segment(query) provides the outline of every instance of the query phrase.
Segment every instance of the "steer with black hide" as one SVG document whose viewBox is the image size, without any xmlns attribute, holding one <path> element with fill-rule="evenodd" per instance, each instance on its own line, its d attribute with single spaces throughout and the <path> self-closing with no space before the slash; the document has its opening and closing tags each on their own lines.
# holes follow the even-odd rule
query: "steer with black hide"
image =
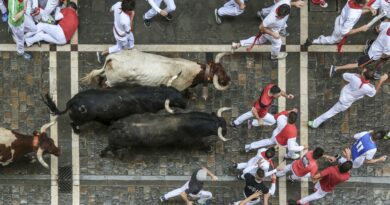
<svg viewBox="0 0 390 205">
<path fill-rule="evenodd" d="M 32 152 L 36 152 L 36 156 L 38 160 L 45 168 L 49 168 L 48 164 L 44 161 L 42 155 L 46 153 L 52 154 L 58 157 L 60 154 L 60 149 L 56 146 L 54 142 L 51 138 L 47 136 L 46 130 L 51 126 L 56 123 L 57 119 L 56 117 L 55 120 L 49 123 L 45 124 L 41 127 L 40 132 L 35 131 L 32 135 L 21 134 L 21 133 L 3 128 L 0 128 L 0 165 L 5 166 L 12 162 L 19 161 L 23 159 L 27 159 L 26 155 Z"/>
<path fill-rule="evenodd" d="M 79 127 L 87 122 L 96 121 L 109 126 L 111 122 L 132 114 L 151 112 L 156 112 L 165 108 L 168 112 L 173 113 L 173 111 L 170 106 L 181 108 L 186 108 L 188 100 L 183 94 L 174 88 L 165 86 L 156 87 L 133 85 L 121 85 L 113 88 L 95 89 L 90 89 L 77 94 L 67 102 L 65 110 L 61 111 L 60 112 L 50 96 L 46 93 L 44 101 L 54 115 L 61 115 L 69 112 L 69 115 L 72 121 L 71 125 L 75 133 L 80 133 Z M 170 85 L 177 76 L 174 76 L 168 84 Z"/>
<path fill-rule="evenodd" d="M 139 51 L 135 49 L 131 49 L 108 55 L 102 69 L 94 70 L 85 76 L 82 80 L 83 83 L 89 84 L 93 81 L 98 81 L 101 86 L 103 78 L 106 78 L 105 84 L 110 87 L 115 86 L 119 83 L 126 82 L 130 84 L 136 84 L 150 86 L 158 86 L 162 84 L 166 84 L 170 78 L 180 72 L 183 74 L 171 85 L 180 91 L 201 84 L 206 85 L 211 82 L 217 90 L 225 90 L 229 87 L 230 79 L 220 62 L 221 58 L 228 53 L 220 53 L 216 55 L 214 62 L 210 62 L 207 64 L 201 64 L 188 60 L 180 58 L 170 58 L 163 56 Z"/>
<path fill-rule="evenodd" d="M 108 139 L 109 143 L 107 147 L 101 152 L 101 157 L 106 156 L 107 152 L 111 151 L 114 155 L 118 155 L 118 150 L 121 149 L 134 147 L 138 146 L 143 147 L 157 147 L 170 145 L 182 147 L 186 146 L 203 145 L 203 147 L 207 147 L 204 140 L 209 136 L 213 135 L 217 135 L 221 140 L 226 141 L 224 137 L 227 131 L 226 122 L 224 118 L 221 115 L 223 111 L 230 110 L 230 108 L 219 108 L 217 114 L 213 113 L 194 112 L 184 113 L 175 113 L 170 115 L 164 114 L 151 114 L 133 115 L 115 122 L 110 126 Z"/>
</svg>

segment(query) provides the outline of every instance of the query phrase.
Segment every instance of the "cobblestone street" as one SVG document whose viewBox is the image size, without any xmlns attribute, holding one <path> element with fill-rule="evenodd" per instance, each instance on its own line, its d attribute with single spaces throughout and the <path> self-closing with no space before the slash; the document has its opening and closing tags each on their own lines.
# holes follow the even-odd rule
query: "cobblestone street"
<svg viewBox="0 0 390 205">
<path fill-rule="evenodd" d="M 346 0 L 328 1 L 329 7 L 324 9 L 305 0 L 306 5 L 301 10 L 293 8 L 288 22 L 290 35 L 283 40 L 282 50 L 289 53 L 285 60 L 270 60 L 270 45 L 255 46 L 252 53 L 242 49 L 230 54 L 231 43 L 257 34 L 260 21 L 255 12 L 274 3 L 270 0 L 248 2 L 246 11 L 240 17 L 224 19 L 223 25 L 216 25 L 213 10 L 223 5 L 226 1 L 190 0 L 177 0 L 173 22 L 168 22 L 160 17 L 153 18 L 151 29 L 143 25 L 142 14 L 150 8 L 146 1 L 137 1 L 134 31 L 136 49 L 174 58 L 182 58 L 201 63 L 209 62 L 219 52 L 230 52 L 220 62 L 231 79 L 231 85 L 227 91 L 217 91 L 212 84 L 208 85 L 208 100 L 202 99 L 202 85 L 190 89 L 194 96 L 189 102 L 185 111 L 215 112 L 222 107 L 232 107 L 231 111 L 224 112 L 223 117 L 227 122 L 249 110 L 265 85 L 273 82 L 296 97 L 292 100 L 276 99 L 270 110 L 274 114 L 285 109 L 298 108 L 300 113 L 297 125 L 300 143 L 309 145 L 311 149 L 320 146 L 331 156 L 354 143 L 353 134 L 376 128 L 390 129 L 390 85 L 387 81 L 373 98 L 364 97 L 346 111 L 335 116 L 317 129 L 308 128 L 307 123 L 327 110 L 337 102 L 344 83 L 341 72 L 329 79 L 329 68 L 331 64 L 341 65 L 354 62 L 361 54 L 366 39 L 375 39 L 373 32 L 360 33 L 349 38 L 344 47 L 345 52 L 338 54 L 334 45 L 303 47 L 306 38 L 313 38 L 323 34 L 331 34 L 335 19 L 345 4 Z M 47 204 L 74 205 L 112 205 L 116 204 L 147 205 L 161 204 L 158 199 L 162 194 L 181 186 L 189 179 L 192 172 L 201 166 L 206 166 L 221 179 L 216 182 L 206 181 L 204 189 L 214 193 L 210 204 L 225 205 L 242 198 L 245 182 L 236 178 L 238 172 L 230 167 L 233 163 L 246 161 L 255 155 L 254 151 L 245 154 L 244 145 L 257 140 L 270 137 L 275 126 L 247 129 L 246 122 L 236 129 L 229 127 L 226 137 L 229 141 L 223 142 L 216 136 L 210 137 L 211 152 L 207 153 L 198 149 L 174 147 L 153 149 L 135 148 L 125 151 L 123 161 L 110 155 L 101 159 L 100 153 L 108 144 L 108 127 L 98 123 L 83 124 L 79 135 L 72 132 L 68 114 L 59 117 L 58 123 L 50 129 L 49 134 L 61 149 L 61 157 L 44 157 L 51 169 L 46 169 L 38 163 L 17 162 L 0 168 L 0 205 L 18 204 L 39 205 Z M 107 48 L 116 42 L 112 33 L 113 15 L 107 12 L 116 1 L 110 0 L 78 0 L 80 25 L 70 45 L 60 46 L 44 44 L 40 47 L 36 46 L 26 49 L 32 53 L 33 59 L 28 61 L 16 56 L 15 46 L 6 24 L 0 23 L 0 126 L 30 135 L 51 119 L 50 112 L 41 99 L 41 95 L 48 93 L 52 95 L 60 110 L 64 109 L 68 100 L 78 92 L 95 87 L 82 84 L 79 80 L 92 70 L 102 68 L 96 59 L 96 52 Z M 390 205 L 390 160 L 372 165 L 364 165 L 358 169 L 353 169 L 351 179 L 339 186 L 324 198 L 310 203 L 314 205 Z M 271 198 L 272 205 L 285 205 L 290 198 L 296 200 L 312 192 L 313 184 L 306 181 L 291 183 L 283 177 L 278 179 L 276 195 Z M 378 144 L 378 150 L 375 156 L 390 155 L 389 140 Z M 280 156 L 273 159 L 275 165 L 287 163 L 282 156 L 285 149 L 279 148 Z M 358 25 L 366 24 L 372 17 L 368 14 L 361 18 Z M 179 196 L 164 204 L 184 204 Z M 384 72 L 389 72 L 388 63 L 384 67 Z M 321 169 L 328 164 L 321 160 Z M 265 185 L 271 185 L 268 178 Z"/>
</svg>

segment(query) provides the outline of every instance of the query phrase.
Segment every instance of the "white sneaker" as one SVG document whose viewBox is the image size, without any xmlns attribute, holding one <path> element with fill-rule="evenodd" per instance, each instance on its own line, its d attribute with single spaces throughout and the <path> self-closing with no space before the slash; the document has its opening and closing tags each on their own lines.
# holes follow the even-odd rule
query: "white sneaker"
<svg viewBox="0 0 390 205">
<path fill-rule="evenodd" d="M 241 46 L 240 43 L 238 43 L 232 42 L 231 48 L 232 52 L 232 53 Z"/>
<path fill-rule="evenodd" d="M 215 20 L 217 24 L 221 24 L 222 22 L 222 21 L 219 15 L 218 14 L 218 9 L 215 9 L 214 12 L 215 16 Z"/>
<path fill-rule="evenodd" d="M 271 60 L 283 59 L 287 57 L 288 54 L 285 52 L 280 52 L 277 56 L 273 55 L 271 55 Z"/>
<path fill-rule="evenodd" d="M 250 150 L 250 145 L 245 145 L 245 152 L 249 152 L 251 149 Z"/>
<path fill-rule="evenodd" d="M 296 153 L 295 153 L 293 154 L 291 155 L 293 156 L 288 156 L 288 154 L 285 154 L 285 158 L 287 159 L 291 159 L 295 160 L 300 158 L 300 155 Z"/>
<path fill-rule="evenodd" d="M 319 5 L 323 8 L 327 8 L 328 7 L 328 3 L 324 2 L 324 3 Z"/>
</svg>

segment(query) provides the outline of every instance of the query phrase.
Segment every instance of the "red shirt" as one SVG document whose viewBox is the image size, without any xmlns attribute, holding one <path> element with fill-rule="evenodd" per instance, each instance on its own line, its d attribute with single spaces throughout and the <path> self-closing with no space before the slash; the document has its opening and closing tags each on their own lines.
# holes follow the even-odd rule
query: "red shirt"
<svg viewBox="0 0 390 205">
<path fill-rule="evenodd" d="M 269 96 L 268 94 L 270 90 L 274 85 L 275 84 L 268 84 L 263 90 L 260 97 L 259 98 L 254 104 L 255 109 L 256 109 L 258 114 L 260 118 L 262 118 L 267 114 L 270 107 L 272 103 L 274 98 L 273 96 Z"/>
<path fill-rule="evenodd" d="M 76 11 L 73 9 L 68 7 L 61 10 L 62 15 L 63 13 L 63 18 L 60 20 L 58 24 L 59 24 L 63 31 L 67 42 L 69 42 L 77 29 L 79 22 L 79 20 Z"/>
<path fill-rule="evenodd" d="M 280 145 L 285 146 L 287 145 L 287 141 L 292 138 L 296 138 L 297 136 L 297 129 L 295 124 L 290 124 L 287 122 L 288 118 L 288 111 L 282 111 L 274 116 L 277 121 L 278 127 L 281 126 L 283 126 L 279 133 L 276 134 L 276 140 Z"/>
<path fill-rule="evenodd" d="M 317 160 L 313 159 L 313 151 L 308 151 L 301 159 L 293 161 L 292 165 L 292 169 L 296 176 L 301 177 L 305 176 L 308 173 L 310 173 L 312 177 L 316 174 L 318 170 L 318 166 L 316 161 Z"/>
<path fill-rule="evenodd" d="M 331 192 L 334 188 L 336 186 L 340 183 L 347 181 L 350 177 L 350 176 L 349 172 L 344 173 L 340 173 L 339 169 L 337 165 L 330 167 L 320 172 L 320 176 L 323 178 L 320 181 L 321 189 L 326 192 Z"/>
</svg>

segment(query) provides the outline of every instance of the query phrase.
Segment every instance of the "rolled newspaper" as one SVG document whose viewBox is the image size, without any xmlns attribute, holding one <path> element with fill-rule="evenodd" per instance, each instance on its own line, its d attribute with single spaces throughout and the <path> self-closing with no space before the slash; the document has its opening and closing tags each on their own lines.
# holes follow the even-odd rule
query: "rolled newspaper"
<svg viewBox="0 0 390 205">
<path fill-rule="evenodd" d="M 386 11 L 383 10 L 380 14 L 371 20 L 367 25 L 369 27 L 370 27 L 382 18 L 386 16 L 387 15 Z"/>
</svg>

